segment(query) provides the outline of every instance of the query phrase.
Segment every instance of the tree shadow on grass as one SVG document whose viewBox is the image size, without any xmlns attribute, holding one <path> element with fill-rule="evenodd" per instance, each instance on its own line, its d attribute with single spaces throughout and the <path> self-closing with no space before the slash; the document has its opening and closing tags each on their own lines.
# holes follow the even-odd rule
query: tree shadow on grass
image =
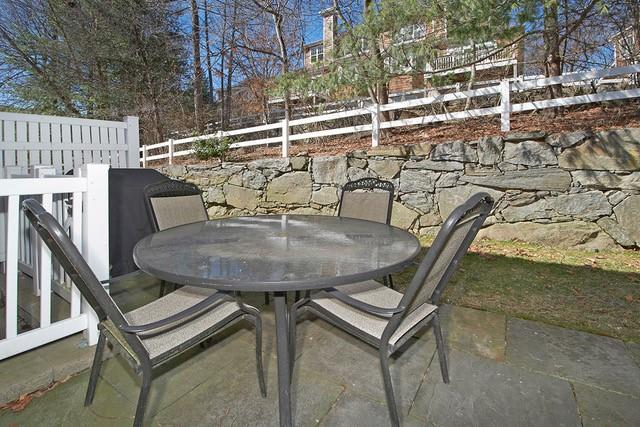
<svg viewBox="0 0 640 427">
<path fill-rule="evenodd" d="M 451 304 L 501 313 L 511 316 L 554 324 L 560 326 L 618 338 L 627 341 L 640 342 L 640 273 L 620 271 L 589 265 L 578 266 L 481 252 L 467 254 L 458 270 L 445 289 L 443 301 Z M 415 265 L 393 276 L 398 291 L 403 292 L 416 270 Z M 585 255 L 585 262 L 593 260 Z M 419 259 L 427 252 L 425 248 Z"/>
</svg>

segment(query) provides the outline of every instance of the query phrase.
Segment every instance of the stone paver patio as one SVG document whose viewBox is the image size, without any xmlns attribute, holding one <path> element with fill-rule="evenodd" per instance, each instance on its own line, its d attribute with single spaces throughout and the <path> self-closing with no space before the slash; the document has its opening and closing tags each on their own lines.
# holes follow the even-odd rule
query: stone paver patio
<svg viewBox="0 0 640 427">
<path fill-rule="evenodd" d="M 640 426 L 640 346 L 609 338 L 465 308 L 445 306 L 443 326 L 448 348 L 451 384 L 442 383 L 432 331 L 428 330 L 410 342 L 393 363 L 392 373 L 404 426 Z M 197 347 L 183 356 L 184 363 L 165 368 L 153 383 L 146 422 L 154 426 L 278 426 L 278 418 L 274 324 L 271 308 L 267 307 L 264 314 L 265 342 L 264 353 L 268 386 L 268 398 L 261 398 L 258 388 L 253 350 L 253 331 L 240 326 L 218 337 L 215 344 L 204 349 Z M 385 426 L 389 424 L 376 350 L 321 321 L 308 318 L 299 325 L 297 358 L 293 382 L 295 421 L 297 426 Z M 93 405 L 87 408 L 82 407 L 89 371 L 82 372 L 32 401 L 22 412 L 0 411 L 0 425 L 105 426 L 131 425 L 140 383 L 123 360 L 116 356 L 105 362 Z M 4 383 L 3 364 L 17 362 L 11 360 L 0 363 Z M 22 363 L 22 369 L 29 373 L 30 365 Z M 86 349 L 77 352 L 86 359 Z"/>
</svg>

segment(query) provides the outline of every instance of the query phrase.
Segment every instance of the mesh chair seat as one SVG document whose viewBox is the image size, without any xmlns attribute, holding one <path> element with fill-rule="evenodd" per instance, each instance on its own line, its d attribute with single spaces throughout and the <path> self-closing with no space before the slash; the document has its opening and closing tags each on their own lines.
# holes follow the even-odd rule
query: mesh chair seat
<svg viewBox="0 0 640 427">
<path fill-rule="evenodd" d="M 231 317 L 243 315 L 238 303 L 234 301 L 220 303 L 215 308 L 184 324 L 170 329 L 166 329 L 140 336 L 142 343 L 149 353 L 151 360 L 156 359 L 204 333 L 216 325 Z M 157 321 L 182 311 L 196 304 L 216 292 L 215 290 L 186 286 L 164 296 L 146 305 L 125 314 L 125 318 L 132 324 L 146 324 Z"/>
<path fill-rule="evenodd" d="M 204 207 L 202 197 L 198 194 L 193 195 L 187 195 L 167 197 L 150 197 L 149 201 L 153 209 L 153 214 L 157 225 L 157 229 L 162 230 L 181 225 L 208 220 L 208 215 Z"/>
<path fill-rule="evenodd" d="M 345 192 L 342 197 L 339 216 L 344 217 L 368 220 L 383 223 L 387 223 L 389 215 L 389 206 L 390 192 L 364 192 L 360 193 L 354 192 Z"/>
<path fill-rule="evenodd" d="M 380 341 L 385 328 L 389 324 L 389 319 L 376 316 L 359 310 L 332 297 L 323 290 L 311 296 L 311 303 L 357 328 Z M 375 281 L 372 280 L 338 287 L 339 291 L 353 298 L 378 307 L 393 308 L 397 307 L 404 295 Z M 392 346 L 413 327 L 436 310 L 437 306 L 424 303 L 408 315 L 392 336 L 389 342 Z"/>
</svg>

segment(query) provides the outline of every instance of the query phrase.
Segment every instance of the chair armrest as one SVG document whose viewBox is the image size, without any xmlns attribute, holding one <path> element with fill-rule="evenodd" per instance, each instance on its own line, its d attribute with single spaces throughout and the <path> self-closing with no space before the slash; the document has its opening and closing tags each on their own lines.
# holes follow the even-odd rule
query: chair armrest
<svg viewBox="0 0 640 427">
<path fill-rule="evenodd" d="M 114 284 L 127 279 L 141 275 L 147 274 L 145 273 L 144 273 L 140 270 L 135 270 L 135 271 L 123 274 L 123 275 L 111 277 L 107 279 L 103 280 L 100 281 L 100 284 Z"/>
<path fill-rule="evenodd" d="M 324 291 L 331 296 L 348 305 L 373 315 L 380 317 L 389 318 L 398 313 L 402 312 L 405 308 L 404 306 L 400 306 L 392 308 L 381 307 L 369 304 L 351 297 L 344 293 L 334 288 L 329 288 Z"/>
<path fill-rule="evenodd" d="M 140 325 L 124 325 L 120 328 L 123 332 L 136 334 L 140 334 L 174 324 L 178 324 L 210 308 L 217 303 L 224 301 L 233 301 L 234 299 L 230 296 L 221 292 L 217 292 L 212 295 L 188 308 L 182 311 L 160 320 L 146 324 Z"/>
</svg>

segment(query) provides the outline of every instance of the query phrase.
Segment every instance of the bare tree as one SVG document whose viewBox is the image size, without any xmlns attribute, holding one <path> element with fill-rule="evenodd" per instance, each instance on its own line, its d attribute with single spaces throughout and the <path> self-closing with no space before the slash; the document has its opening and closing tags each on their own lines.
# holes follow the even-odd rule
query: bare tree
<svg viewBox="0 0 640 427">
<path fill-rule="evenodd" d="M 257 9 L 267 15 L 272 22 L 273 29 L 277 48 L 262 46 L 258 46 L 246 42 L 249 40 L 244 40 L 244 48 L 254 52 L 270 55 L 276 58 L 280 64 L 280 71 L 282 75 L 287 75 L 290 71 L 291 60 L 284 29 L 288 26 L 291 27 L 291 20 L 294 18 L 296 10 L 300 10 L 300 5 L 298 0 L 251 0 Z M 285 119 L 291 118 L 291 95 L 288 89 L 284 90 L 284 101 Z"/>
<path fill-rule="evenodd" d="M 192 50 L 193 72 L 193 78 L 192 82 L 193 86 L 194 114 L 196 129 L 200 134 L 204 131 L 203 100 L 202 90 L 204 85 L 203 82 L 203 75 L 201 63 L 200 42 L 200 27 L 199 10 L 197 0 L 190 0 L 191 18 L 192 27 L 191 36 Z"/>
</svg>

